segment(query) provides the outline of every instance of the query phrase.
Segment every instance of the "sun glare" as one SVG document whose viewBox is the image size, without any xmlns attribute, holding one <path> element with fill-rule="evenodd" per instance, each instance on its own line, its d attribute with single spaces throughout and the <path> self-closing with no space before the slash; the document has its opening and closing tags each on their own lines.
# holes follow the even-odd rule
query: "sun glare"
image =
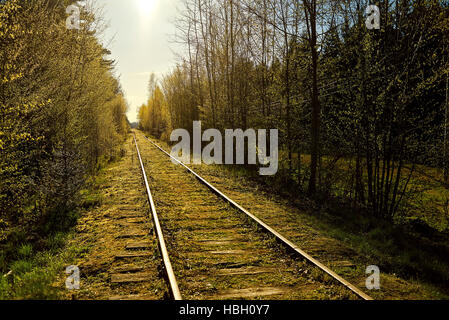
<svg viewBox="0 0 449 320">
<path fill-rule="evenodd" d="M 138 0 L 140 13 L 141 12 L 144 15 L 149 15 L 152 11 L 155 5 L 157 0 Z"/>
</svg>

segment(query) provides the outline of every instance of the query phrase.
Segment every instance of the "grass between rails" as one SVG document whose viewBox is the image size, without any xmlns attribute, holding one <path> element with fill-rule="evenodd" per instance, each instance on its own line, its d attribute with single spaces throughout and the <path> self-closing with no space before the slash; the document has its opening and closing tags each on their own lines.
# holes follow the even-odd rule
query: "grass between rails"
<svg viewBox="0 0 449 320">
<path fill-rule="evenodd" d="M 49 299 L 58 299 L 67 291 L 64 282 L 58 282 L 57 278 L 66 277 L 65 270 L 67 266 L 72 265 L 76 257 L 82 256 L 88 251 L 86 247 L 70 241 L 75 235 L 73 228 L 76 224 L 79 217 L 86 211 L 98 206 L 102 203 L 102 193 L 100 188 L 106 178 L 105 169 L 112 164 L 104 163 L 96 176 L 90 178 L 87 184 L 88 188 L 80 191 L 82 200 L 76 210 L 66 216 L 67 224 L 57 232 L 50 232 L 46 237 L 29 237 L 26 230 L 18 228 L 1 245 L 1 258 L 0 287 L 0 300 L 11 300 L 34 299 L 42 300 Z"/>
<path fill-rule="evenodd" d="M 427 236 L 399 225 L 394 225 L 387 221 L 383 221 L 362 212 L 356 213 L 342 203 L 324 199 L 312 201 L 303 196 L 299 190 L 292 189 L 293 184 L 288 184 L 288 188 L 281 184 L 281 188 L 276 187 L 276 178 L 269 177 L 270 181 L 241 166 L 192 166 L 201 175 L 240 204 L 286 235 L 307 252 L 316 250 L 317 243 L 328 251 L 314 256 L 326 263 L 341 257 L 351 261 L 356 265 L 352 268 L 332 267 L 335 271 L 364 290 L 365 267 L 372 264 L 378 265 L 381 270 L 381 291 L 366 291 L 376 299 L 448 299 L 449 281 L 448 241 L 444 234 Z M 171 150 L 165 142 L 159 142 L 167 150 Z"/>
</svg>

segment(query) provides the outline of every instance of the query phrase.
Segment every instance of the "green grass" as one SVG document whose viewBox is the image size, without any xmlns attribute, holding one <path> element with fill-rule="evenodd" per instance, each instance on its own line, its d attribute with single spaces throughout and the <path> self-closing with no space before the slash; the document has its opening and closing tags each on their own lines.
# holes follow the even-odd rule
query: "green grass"
<svg viewBox="0 0 449 320">
<path fill-rule="evenodd" d="M 33 241 L 29 240 L 28 232 L 18 226 L 10 232 L 9 238 L 0 246 L 0 300 L 45 299 L 58 299 L 66 289 L 62 284 L 55 285 L 56 280 L 65 276 L 65 268 L 73 263 L 75 258 L 80 257 L 87 252 L 88 248 L 75 244 L 68 245 L 69 241 L 74 235 L 73 227 L 77 221 L 82 211 L 101 205 L 102 199 L 100 186 L 104 183 L 104 167 L 97 176 L 89 179 L 86 189 L 81 190 L 81 201 L 77 210 L 67 213 L 64 227 L 59 231 L 49 232 L 46 236 L 34 237 Z"/>
<path fill-rule="evenodd" d="M 66 267 L 71 264 L 78 250 L 75 246 L 70 247 L 66 247 L 67 240 L 72 236 L 71 233 L 62 234 L 58 233 L 47 240 L 49 247 L 48 249 L 34 253 L 31 244 L 23 244 L 17 251 L 17 259 L 9 263 L 10 271 L 5 274 L 0 274 L 0 300 L 37 299 L 57 299 L 64 288 L 54 285 L 55 281 L 60 275 L 64 273 Z"/>
</svg>

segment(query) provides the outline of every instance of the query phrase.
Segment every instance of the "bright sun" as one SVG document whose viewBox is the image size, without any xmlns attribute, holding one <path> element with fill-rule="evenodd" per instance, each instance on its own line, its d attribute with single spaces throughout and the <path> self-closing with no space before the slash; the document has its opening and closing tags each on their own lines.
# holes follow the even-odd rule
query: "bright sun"
<svg viewBox="0 0 449 320">
<path fill-rule="evenodd" d="M 143 15 L 144 14 L 147 15 L 151 13 L 157 0 L 138 0 L 139 4 L 139 9 Z"/>
</svg>

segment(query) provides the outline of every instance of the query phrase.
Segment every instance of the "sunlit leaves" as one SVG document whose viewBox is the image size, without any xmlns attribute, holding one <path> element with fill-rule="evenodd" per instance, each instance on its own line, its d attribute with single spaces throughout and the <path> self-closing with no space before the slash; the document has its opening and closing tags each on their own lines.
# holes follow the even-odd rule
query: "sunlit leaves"
<svg viewBox="0 0 449 320">
<path fill-rule="evenodd" d="M 91 32 L 84 30 L 74 33 L 65 28 L 65 17 L 56 6 L 48 5 L 48 0 L 25 1 L 13 0 L 0 3 L 0 218 L 15 223 L 37 217 L 47 222 L 53 219 L 57 224 L 64 220 L 63 215 L 76 205 L 78 191 L 82 186 L 86 176 L 95 172 L 103 158 L 112 156 L 128 130 L 125 114 L 127 106 L 120 92 L 118 82 L 112 74 L 111 62 L 105 58 L 106 51 Z M 92 23 L 93 15 L 86 17 L 87 23 Z"/>
</svg>

